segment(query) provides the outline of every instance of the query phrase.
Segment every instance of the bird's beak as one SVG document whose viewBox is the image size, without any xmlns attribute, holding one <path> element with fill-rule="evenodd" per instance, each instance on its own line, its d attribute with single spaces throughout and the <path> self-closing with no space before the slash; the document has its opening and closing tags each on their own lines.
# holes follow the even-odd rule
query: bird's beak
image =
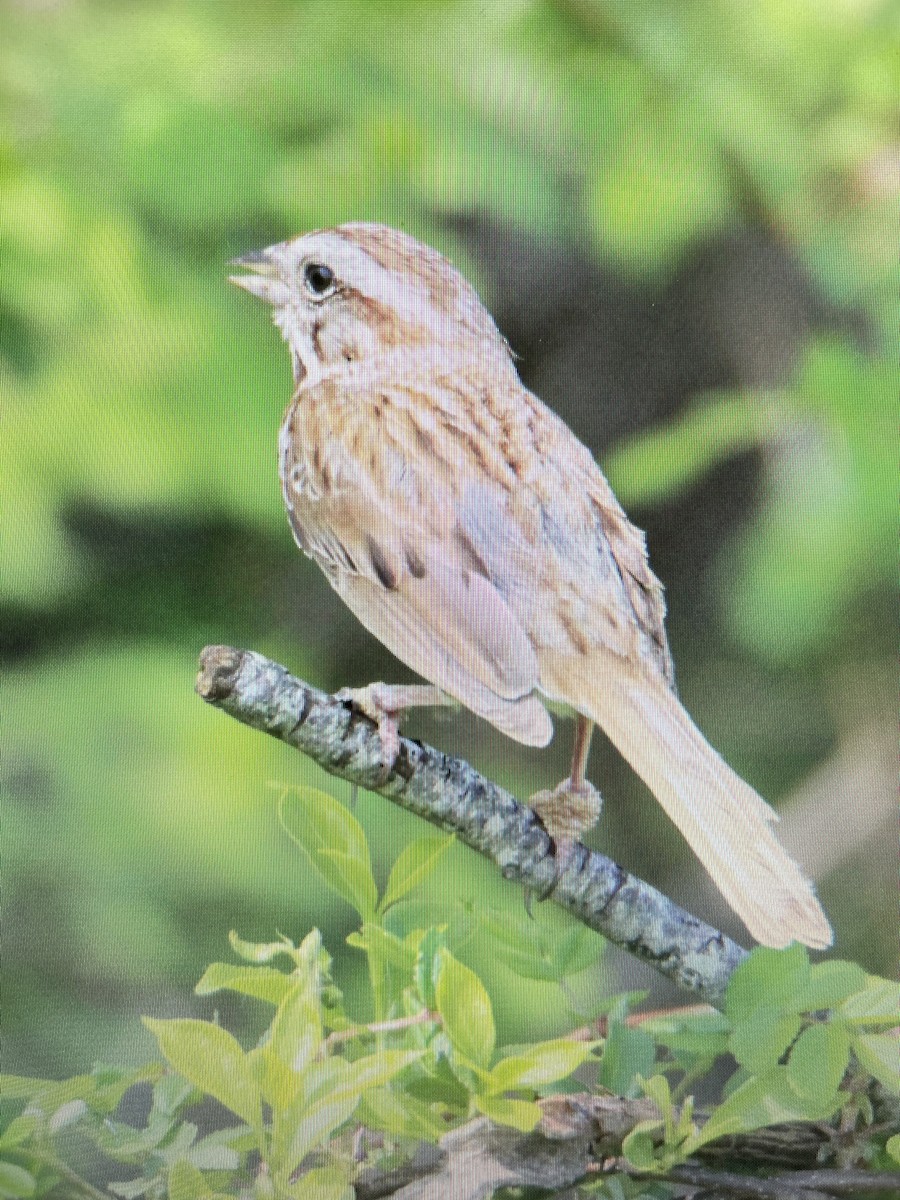
<svg viewBox="0 0 900 1200">
<path fill-rule="evenodd" d="M 230 260 L 229 265 L 247 268 L 251 274 L 229 275 L 229 281 L 257 297 L 274 305 L 284 303 L 290 294 L 287 285 L 283 280 L 281 268 L 277 253 L 278 247 L 261 248 Z"/>
</svg>

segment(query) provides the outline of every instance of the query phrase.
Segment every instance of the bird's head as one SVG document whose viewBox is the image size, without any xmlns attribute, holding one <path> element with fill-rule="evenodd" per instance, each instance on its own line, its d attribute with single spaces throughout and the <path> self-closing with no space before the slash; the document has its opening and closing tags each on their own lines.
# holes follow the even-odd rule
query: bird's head
<svg viewBox="0 0 900 1200">
<path fill-rule="evenodd" d="M 326 368 L 365 359 L 399 348 L 459 349 L 489 354 L 500 349 L 506 358 L 507 346 L 477 294 L 446 258 L 403 232 L 377 224 L 354 223 L 305 234 L 234 259 L 233 264 L 247 269 L 250 273 L 230 276 L 232 282 L 272 305 L 273 319 L 291 349 L 296 381 L 316 375 Z"/>
</svg>

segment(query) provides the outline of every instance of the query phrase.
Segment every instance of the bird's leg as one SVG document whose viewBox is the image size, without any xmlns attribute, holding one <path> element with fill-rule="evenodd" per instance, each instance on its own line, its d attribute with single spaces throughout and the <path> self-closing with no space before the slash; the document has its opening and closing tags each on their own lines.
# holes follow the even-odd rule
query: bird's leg
<svg viewBox="0 0 900 1200">
<path fill-rule="evenodd" d="M 529 799 L 528 803 L 538 814 L 556 846 L 558 872 L 563 870 L 571 857 L 576 842 L 582 833 L 591 828 L 599 818 L 602 806 L 601 794 L 585 779 L 585 774 L 594 724 L 589 718 L 577 713 L 574 739 L 572 765 L 569 777 L 553 789 L 538 792 Z"/>
<path fill-rule="evenodd" d="M 400 746 L 399 723 L 404 713 L 410 708 L 455 705 L 455 701 L 436 687 L 429 685 L 390 685 L 380 681 L 361 688 L 344 688 L 335 694 L 338 699 L 349 703 L 377 724 L 385 764 L 392 765 L 396 760 Z"/>
</svg>

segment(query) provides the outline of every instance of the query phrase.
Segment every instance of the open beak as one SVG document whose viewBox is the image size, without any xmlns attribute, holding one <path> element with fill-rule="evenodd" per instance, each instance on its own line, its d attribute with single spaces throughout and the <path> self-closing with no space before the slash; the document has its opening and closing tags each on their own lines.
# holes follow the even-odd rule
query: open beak
<svg viewBox="0 0 900 1200">
<path fill-rule="evenodd" d="M 250 274 L 229 275 L 229 281 L 260 299 L 274 305 L 285 303 L 289 297 L 289 289 L 282 277 L 281 268 L 276 254 L 278 247 L 270 247 L 264 249 L 252 251 L 231 260 L 229 265 L 247 268 Z"/>
</svg>

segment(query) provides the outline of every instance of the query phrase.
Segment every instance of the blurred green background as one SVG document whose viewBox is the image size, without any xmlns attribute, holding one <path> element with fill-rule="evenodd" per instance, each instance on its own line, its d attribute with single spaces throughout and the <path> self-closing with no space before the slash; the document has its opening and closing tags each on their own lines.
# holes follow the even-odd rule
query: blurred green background
<svg viewBox="0 0 900 1200">
<path fill-rule="evenodd" d="M 276 822 L 274 781 L 346 790 L 295 755 L 206 708 L 192 692 L 197 652 L 210 641 L 256 647 L 323 687 L 408 676 L 348 615 L 291 541 L 279 493 L 274 444 L 291 387 L 289 358 L 261 308 L 225 283 L 228 257 L 311 228 L 355 218 L 393 223 L 441 247 L 476 281 L 518 354 L 522 376 L 594 449 L 634 519 L 648 530 L 651 559 L 667 586 L 681 695 L 714 743 L 783 812 L 782 837 L 813 875 L 836 928 L 838 953 L 889 974 L 895 947 L 892 695 L 898 204 L 900 200 L 900 8 L 877 0 L 185 0 L 6 0 L 0 11 L 1 354 L 6 529 L 0 615 L 5 673 L 4 1068 L 56 1075 L 152 1052 L 134 1014 L 210 1013 L 189 991 L 208 960 L 227 956 L 227 930 L 260 940 L 321 926 L 341 983 L 358 996 L 360 955 L 342 944 L 353 915 L 323 893 Z M 521 895 L 459 846 L 408 920 L 450 920 L 463 956 L 486 971 L 506 1038 L 550 1035 L 569 1021 L 552 984 L 524 984 L 501 964 L 480 918 L 521 922 Z M 607 809 L 593 842 L 730 931 L 740 933 L 656 805 L 604 743 L 591 760 Z M 525 752 L 467 716 L 420 715 L 409 726 L 525 795 L 563 777 L 569 729 L 545 753 Z M 358 809 L 383 870 L 418 825 L 377 797 L 361 796 Z M 646 977 L 610 953 L 575 988 L 584 1000 Z M 551 938 L 564 922 L 541 906 L 536 917 Z"/>
</svg>

